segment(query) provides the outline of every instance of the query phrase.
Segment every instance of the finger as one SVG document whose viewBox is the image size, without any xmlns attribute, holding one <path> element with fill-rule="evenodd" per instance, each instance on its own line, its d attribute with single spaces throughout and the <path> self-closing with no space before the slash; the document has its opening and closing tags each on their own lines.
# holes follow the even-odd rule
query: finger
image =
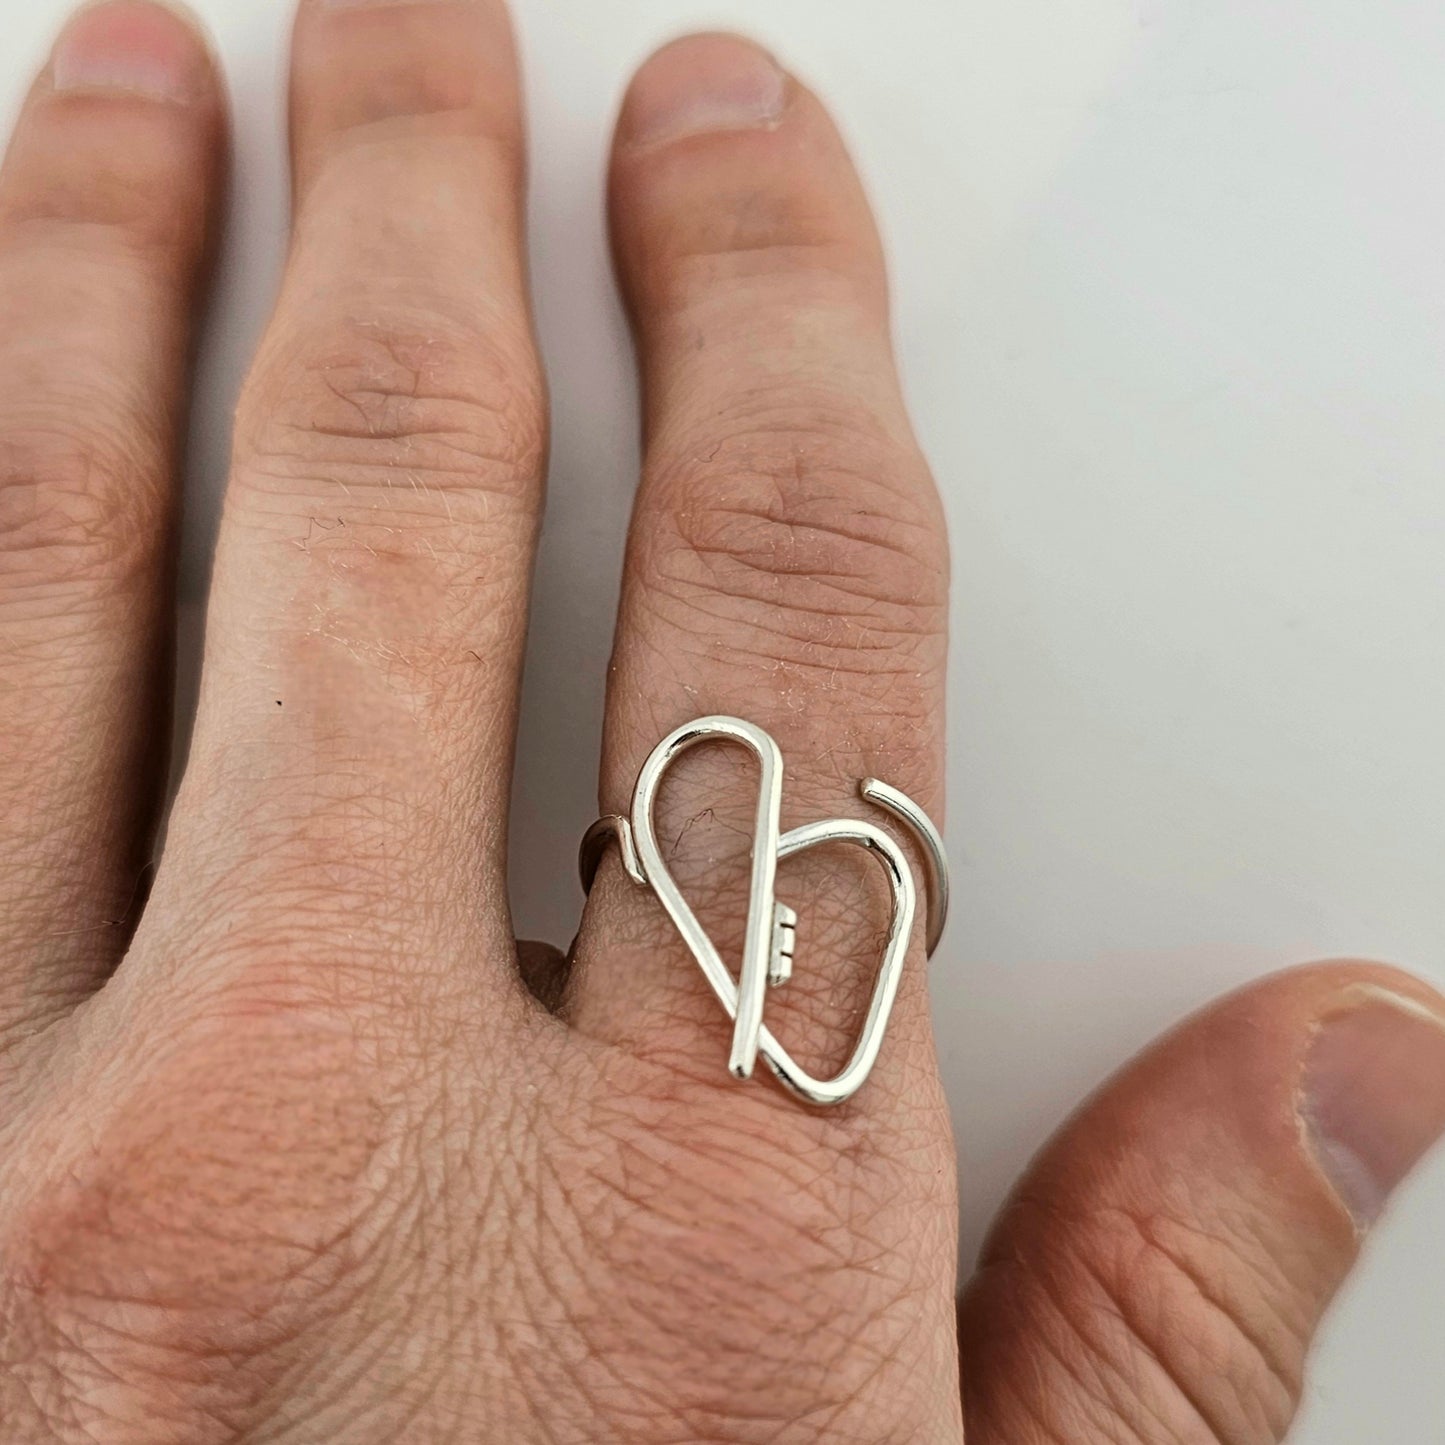
<svg viewBox="0 0 1445 1445">
<path fill-rule="evenodd" d="M 1124 1071 L 1057 1138 L 1032 1167 L 994 1229 L 960 1310 L 965 1408 L 969 1445 L 1049 1445 L 1058 1440 L 1127 1439 L 1148 1445 L 1197 1440 L 1256 1445 L 1283 1439 L 1299 1398 L 1306 1350 L 1324 1309 L 1354 1261 L 1363 1234 L 1394 1187 L 1445 1127 L 1445 1001 L 1404 975 L 1359 964 L 1301 970 L 1250 988 L 1201 1014 Z"/>
<path fill-rule="evenodd" d="M 632 527 L 609 694 L 601 792 L 605 811 L 624 812 L 641 763 L 663 735 L 685 721 L 716 712 L 744 717 L 772 734 L 785 760 L 784 825 L 852 814 L 887 821 L 857 797 L 858 779 L 874 775 L 903 789 L 936 817 L 942 805 L 942 702 L 947 556 L 938 500 L 911 433 L 891 356 L 883 260 L 867 202 L 835 128 L 816 99 L 757 48 L 727 36 L 699 36 L 669 46 L 642 68 L 624 105 L 612 165 L 612 216 L 618 266 L 635 324 L 645 391 L 646 464 Z M 652 897 L 629 884 L 614 856 L 598 878 L 582 937 L 574 1011 L 579 1027 L 728 1086 L 728 1022 Z M 793 981 L 768 993 L 767 1025 L 814 1074 L 833 1073 L 848 1054 L 873 982 L 888 909 L 866 857 L 829 849 L 785 863 L 778 892 L 800 914 Z M 740 754 L 713 748 L 682 757 L 660 799 L 658 832 L 676 877 L 726 960 L 740 955 L 757 772 Z M 927 1100 L 932 1061 L 919 956 L 908 964 L 881 1061 L 858 1104 L 878 1111 L 907 1095 L 910 1109 Z"/>
<path fill-rule="evenodd" d="M 287 956 L 286 977 L 304 983 L 333 977 L 305 961 L 345 940 L 349 955 L 384 961 L 389 991 L 398 949 L 419 972 L 464 955 L 468 988 L 480 940 L 497 961 L 512 958 L 503 878 L 503 834 L 527 589 L 543 466 L 543 402 L 521 271 L 522 143 L 516 68 L 506 14 L 494 0 L 355 5 L 306 0 L 296 21 L 292 93 L 296 218 L 285 283 L 238 412 L 236 454 L 216 560 L 196 742 L 170 834 L 183 866 L 157 880 L 160 917 L 183 920 L 190 957 L 264 933 Z M 274 936 L 278 917 L 307 938 Z M 522 997 L 513 967 L 506 984 Z"/>
<path fill-rule="evenodd" d="M 904 789 L 935 816 L 940 812 L 946 556 L 937 500 L 909 429 L 890 355 L 883 264 L 868 206 L 836 131 L 817 100 L 755 47 L 729 37 L 704 35 L 670 45 L 641 68 L 624 105 L 612 161 L 611 214 L 618 268 L 634 322 L 644 388 L 645 462 L 630 537 L 608 696 L 600 792 L 604 812 L 625 812 L 642 761 L 669 730 L 706 714 L 734 714 L 768 730 L 785 759 L 782 826 L 841 816 L 879 817 L 856 797 L 857 780 L 872 774 Z M 745 1083 L 729 1075 L 730 1023 L 653 895 L 628 881 L 613 848 L 592 888 L 569 987 L 568 1014 L 606 1061 L 599 1114 L 641 1120 L 650 1147 L 621 1176 L 627 1198 L 646 1198 L 653 1173 L 681 1224 L 668 1232 L 672 1279 L 700 1267 L 712 1307 L 703 1321 L 686 1290 L 673 1298 L 622 1278 L 615 1310 L 677 1345 L 698 1420 L 735 1420 L 740 1399 L 754 1421 L 826 1420 L 830 1438 L 960 1439 L 950 1254 L 956 1231 L 951 1144 L 927 1023 L 921 943 L 908 958 L 878 1064 L 853 1101 L 827 1112 L 799 1106 L 761 1068 Z M 793 979 L 767 993 L 766 1023 L 804 1069 L 826 1079 L 848 1058 L 877 969 L 890 906 L 868 856 L 833 848 L 783 862 L 776 890 L 799 914 Z M 758 770 L 737 749 L 709 747 L 683 755 L 659 795 L 656 833 L 679 886 L 728 964 L 740 958 Z M 613 1260 L 648 1259 L 645 1225 L 622 1222 L 609 1238 Z M 807 1367 L 788 1349 L 738 1356 L 737 1339 L 808 1339 Z"/>
<path fill-rule="evenodd" d="M 218 197 L 223 123 L 218 83 L 203 42 L 187 20 L 143 0 L 116 0 L 72 19 L 25 105 L 0 178 L 0 730 L 0 900 L 0 1036 L 40 1024 L 83 994 L 118 958 L 142 884 L 163 747 L 174 477 L 193 304 Z"/>
</svg>

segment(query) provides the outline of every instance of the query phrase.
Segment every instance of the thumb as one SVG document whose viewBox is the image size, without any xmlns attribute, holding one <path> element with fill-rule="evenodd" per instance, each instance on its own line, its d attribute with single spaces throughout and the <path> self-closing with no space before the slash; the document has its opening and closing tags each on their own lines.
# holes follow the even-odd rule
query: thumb
<svg viewBox="0 0 1445 1445">
<path fill-rule="evenodd" d="M 1277 976 L 1218 1003 L 1165 1038 L 1103 1089 L 1037 1158 L 998 1221 L 959 1308 L 968 1445 L 1056 1445 L 1060 1442 L 1129 1440 L 1132 1445 L 1273 1445 L 1284 1437 L 1298 1402 L 1306 1350 L 1323 1311 L 1355 1260 L 1361 1238 L 1394 1188 L 1445 1128 L 1445 1002 L 1423 985 L 1392 970 L 1358 964 L 1320 966 Z"/>
</svg>

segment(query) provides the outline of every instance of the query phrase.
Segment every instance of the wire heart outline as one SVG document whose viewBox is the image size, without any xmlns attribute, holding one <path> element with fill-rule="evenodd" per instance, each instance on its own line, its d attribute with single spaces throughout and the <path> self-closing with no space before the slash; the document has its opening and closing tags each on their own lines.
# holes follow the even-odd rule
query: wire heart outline
<svg viewBox="0 0 1445 1445">
<path fill-rule="evenodd" d="M 740 718 L 714 714 L 681 726 L 660 741 L 639 770 L 628 820 L 614 815 L 597 820 L 584 838 L 580 858 L 584 887 L 589 887 L 607 840 L 617 836 L 629 877 L 652 888 L 734 1025 L 729 1071 L 740 1080 L 750 1077 L 759 1054 L 786 1089 L 812 1105 L 827 1106 L 843 1103 L 863 1085 L 877 1060 L 900 982 L 917 909 L 917 887 L 903 851 L 890 835 L 868 821 L 828 818 L 780 833 L 783 766 L 781 752 L 767 731 Z M 779 861 L 832 841 L 864 847 L 880 861 L 889 879 L 892 901 L 889 932 L 864 1019 L 848 1062 L 830 1079 L 819 1079 L 802 1068 L 762 1022 L 768 982 L 781 983 L 786 975 L 772 973 L 782 919 L 774 888 Z M 672 877 L 657 841 L 653 818 L 656 796 L 667 770 L 683 752 L 705 741 L 732 741 L 746 747 L 759 762 L 760 780 L 751 854 L 749 906 L 741 968 L 735 980 Z M 928 816 L 906 795 L 872 778 L 859 784 L 862 796 L 884 808 L 913 832 L 925 851 L 932 887 L 927 950 L 932 954 L 947 912 L 947 873 L 942 841 Z"/>
</svg>

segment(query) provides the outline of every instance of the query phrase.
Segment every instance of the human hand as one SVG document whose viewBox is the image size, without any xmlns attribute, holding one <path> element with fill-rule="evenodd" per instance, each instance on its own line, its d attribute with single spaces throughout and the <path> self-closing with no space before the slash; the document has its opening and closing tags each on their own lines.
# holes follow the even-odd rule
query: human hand
<svg viewBox="0 0 1445 1445">
<path fill-rule="evenodd" d="M 150 899 L 135 902 L 157 803 L 175 460 L 192 310 L 215 217 L 224 131 L 217 77 L 185 23 L 138 0 L 116 0 L 73 21 L 28 103 L 0 182 L 0 798 L 0 1435 L 9 1442 L 529 1442 L 958 1444 L 983 1445 L 1278 1441 L 1289 1424 L 1309 1335 L 1389 1190 L 1445 1124 L 1445 1003 L 1408 977 L 1365 965 L 1319 966 L 1261 984 L 1183 1026 L 1090 1102 L 1028 1172 L 956 1310 L 954 1166 L 916 940 L 878 1067 L 854 1101 L 826 1112 L 725 1072 L 726 1021 L 653 898 L 604 862 L 571 961 L 512 940 L 503 870 L 516 696 L 545 456 L 545 401 L 524 292 L 518 82 L 504 14 L 493 0 L 302 4 L 293 63 L 294 231 L 285 284 L 237 414 L 235 459 L 216 558 L 196 737 Z M 673 725 L 713 711 L 754 719 L 782 744 L 793 821 L 852 813 L 855 779 L 874 773 L 939 811 L 947 558 L 941 513 L 893 376 L 880 250 L 858 181 L 818 100 L 742 42 L 711 36 L 668 47 L 633 82 L 612 156 L 611 218 L 646 389 L 646 463 L 628 554 L 601 769 L 602 808 L 621 811 L 643 758 Z M 864 864 L 807 855 L 787 865 L 783 890 L 802 916 L 796 977 L 769 998 L 769 1023 L 806 1061 L 840 1062 L 875 968 L 881 901 Z M 737 954 L 754 783 L 738 757 L 710 749 L 683 758 L 659 809 L 675 873 L 727 958 Z"/>
</svg>

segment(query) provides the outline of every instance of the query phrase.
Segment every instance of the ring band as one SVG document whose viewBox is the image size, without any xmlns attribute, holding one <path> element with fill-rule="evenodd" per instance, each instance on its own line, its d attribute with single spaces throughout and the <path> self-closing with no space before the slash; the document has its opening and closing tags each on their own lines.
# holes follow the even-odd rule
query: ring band
<svg viewBox="0 0 1445 1445">
<path fill-rule="evenodd" d="M 626 876 L 655 893 L 734 1025 L 729 1070 L 738 1079 L 749 1079 L 759 1054 L 786 1088 L 811 1105 L 832 1105 L 850 1098 L 866 1079 L 879 1055 L 917 913 L 918 888 L 906 856 L 892 836 L 872 823 L 840 818 L 828 819 L 780 832 L 783 761 L 776 743 L 762 728 L 739 718 L 714 715 L 680 726 L 658 743 L 641 768 L 633 791 L 630 816 L 604 815 L 588 828 L 579 847 L 579 870 L 584 890 L 589 891 L 608 843 L 617 840 Z M 791 977 L 798 921 L 795 911 L 775 898 L 776 866 L 784 859 L 823 843 L 849 842 L 868 850 L 886 870 L 894 899 L 889 934 L 863 1025 L 848 1063 L 831 1079 L 816 1079 L 797 1064 L 762 1021 L 768 987 L 780 987 Z M 746 747 L 759 761 L 761 778 L 751 853 L 751 885 L 742 965 L 736 981 L 673 880 L 657 842 L 653 813 L 661 779 L 680 753 L 707 741 L 730 741 Z M 926 870 L 926 950 L 931 957 L 944 930 L 949 906 L 948 864 L 941 834 L 926 813 L 902 791 L 871 777 L 860 781 L 858 793 L 900 823 L 919 846 Z"/>
</svg>

